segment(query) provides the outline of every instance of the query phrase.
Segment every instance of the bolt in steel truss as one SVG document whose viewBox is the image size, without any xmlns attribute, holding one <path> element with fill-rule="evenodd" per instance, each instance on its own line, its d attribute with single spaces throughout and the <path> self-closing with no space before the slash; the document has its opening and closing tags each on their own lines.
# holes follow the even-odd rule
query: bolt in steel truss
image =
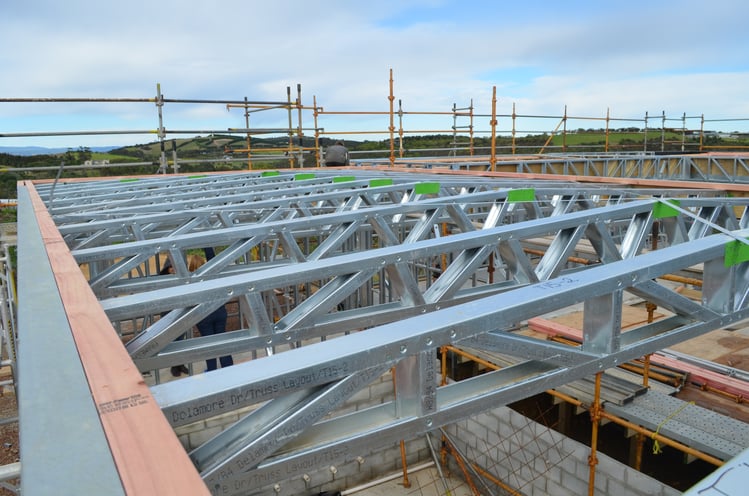
<svg viewBox="0 0 749 496">
<path fill-rule="evenodd" d="M 234 495 L 303 472 L 307 467 L 346 461 L 371 450 L 420 435 L 470 415 L 529 396 L 720 327 L 749 317 L 746 245 L 749 200 L 720 197 L 715 190 L 654 190 L 608 186 L 590 187 L 571 182 L 507 180 L 418 175 L 369 171 L 306 174 L 238 174 L 61 183 L 35 186 L 76 261 L 85 269 L 91 289 L 117 330 L 128 336 L 126 349 L 141 372 L 232 354 L 251 353 L 254 358 L 225 369 L 152 386 L 151 393 L 174 428 L 247 407 L 256 407 L 230 427 L 189 454 L 210 491 Z M 435 350 L 446 344 L 465 345 L 515 356 L 516 365 L 439 387 L 436 382 Z M 584 344 L 578 349 L 527 337 L 512 331 L 521 321 L 578 303 L 584 306 Z M 344 415 L 334 413 L 341 404 L 394 366 L 397 397 L 384 399 L 374 407 Z M 240 328 L 223 334 L 174 341 L 213 310 L 231 302 L 238 302 Z M 668 317 L 622 333 L 621 316 L 625 292 L 667 309 Z M 659 278 L 699 265 L 703 272 L 702 302 L 691 301 Z M 186 254 L 209 247 L 219 253 L 196 272 L 188 271 Z M 176 269 L 174 274 L 158 275 L 166 257 Z M 524 248 L 541 243 L 546 247 L 542 257 Z"/>
</svg>

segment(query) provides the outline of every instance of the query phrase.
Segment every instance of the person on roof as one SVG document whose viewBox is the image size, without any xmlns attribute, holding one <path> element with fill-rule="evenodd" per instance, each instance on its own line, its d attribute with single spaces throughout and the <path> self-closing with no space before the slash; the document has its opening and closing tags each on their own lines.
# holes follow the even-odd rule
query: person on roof
<svg viewBox="0 0 749 496">
<path fill-rule="evenodd" d="M 198 330 L 202 336 L 224 333 L 227 321 L 227 312 L 224 304 L 201 321 L 197 323 Z M 205 248 L 206 257 L 194 254 L 188 257 L 188 268 L 190 272 L 193 272 L 215 256 L 215 252 L 213 248 Z M 233 366 L 233 359 L 231 355 L 226 355 L 219 358 L 218 363 L 215 358 L 206 359 L 206 371 L 216 370 L 219 362 L 222 368 Z"/>
<path fill-rule="evenodd" d="M 349 165 L 348 149 L 344 145 L 343 141 L 337 141 L 335 144 L 327 147 L 325 155 L 325 166 L 345 166 Z"/>
</svg>

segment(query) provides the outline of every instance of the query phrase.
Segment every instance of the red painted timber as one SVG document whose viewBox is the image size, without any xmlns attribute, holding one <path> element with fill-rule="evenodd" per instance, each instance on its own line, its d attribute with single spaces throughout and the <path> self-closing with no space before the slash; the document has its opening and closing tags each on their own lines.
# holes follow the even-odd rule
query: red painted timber
<svg viewBox="0 0 749 496">
<path fill-rule="evenodd" d="M 688 381 L 701 387 L 708 387 L 734 395 L 739 399 L 749 398 L 749 384 L 745 381 L 703 368 L 699 366 L 683 362 L 656 352 L 650 357 L 651 363 L 688 373 Z M 550 335 L 560 336 L 582 342 L 582 330 L 543 318 L 537 317 L 528 320 L 528 325 L 532 330 Z"/>
<path fill-rule="evenodd" d="M 131 359 L 53 222 L 44 204 L 31 183 L 26 182 L 38 223 L 69 323 L 101 422 L 126 494 L 130 496 L 206 495 L 210 493 Z"/>
</svg>

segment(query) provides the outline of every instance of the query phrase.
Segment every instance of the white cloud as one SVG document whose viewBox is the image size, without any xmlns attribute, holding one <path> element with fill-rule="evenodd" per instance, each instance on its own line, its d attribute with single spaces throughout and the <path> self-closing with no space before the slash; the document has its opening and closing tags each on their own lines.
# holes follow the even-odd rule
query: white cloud
<svg viewBox="0 0 749 496">
<path fill-rule="evenodd" d="M 251 2 L 231 0 L 215 3 L 176 0 L 115 2 L 34 0 L 8 1 L 0 5 L 0 45 L 14 48 L 0 51 L 0 97 L 154 97 L 157 82 L 169 98 L 285 100 L 287 85 L 296 99 L 296 83 L 301 83 L 304 104 L 312 105 L 312 95 L 327 110 L 388 110 L 389 70 L 393 68 L 395 96 L 408 111 L 442 111 L 474 101 L 477 113 L 490 113 L 492 86 L 497 86 L 500 113 L 509 113 L 513 102 L 525 113 L 562 114 L 565 105 L 576 114 L 638 116 L 659 111 L 727 117 L 749 115 L 743 94 L 749 73 L 744 54 L 749 44 L 742 23 L 749 13 L 749 4 L 738 0 L 591 2 L 576 0 L 538 5 L 483 1 L 469 3 L 453 1 L 302 1 Z M 242 120 L 238 114 L 194 108 L 169 109 L 168 118 L 228 126 Z M 8 131 L 19 108 L 0 103 L 0 133 Z M 145 108 L 144 126 L 153 127 L 154 108 Z M 116 113 L 133 116 L 132 108 L 123 108 Z M 285 117 L 271 117 L 268 122 L 283 122 Z"/>
</svg>

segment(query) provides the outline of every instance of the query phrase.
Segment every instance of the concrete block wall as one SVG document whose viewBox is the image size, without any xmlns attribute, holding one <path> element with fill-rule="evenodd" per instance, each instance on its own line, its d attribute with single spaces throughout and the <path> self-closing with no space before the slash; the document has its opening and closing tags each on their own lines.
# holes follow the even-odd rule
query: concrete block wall
<svg viewBox="0 0 749 496">
<path fill-rule="evenodd" d="M 247 408 L 242 409 L 176 428 L 175 431 L 185 449 L 191 451 L 236 422 L 255 408 L 255 405 Z M 388 372 L 353 395 L 338 409 L 326 418 L 330 418 L 351 413 L 378 404 L 393 400 L 394 396 L 393 392 L 392 375 Z"/>
<path fill-rule="evenodd" d="M 400 444 L 381 450 L 360 454 L 352 460 L 339 464 L 322 467 L 316 470 L 260 488 L 251 494 L 274 496 L 296 496 L 317 495 L 321 492 L 329 491 L 333 492 L 355 487 L 390 474 L 402 472 Z M 423 438 L 405 442 L 407 463 L 409 467 L 431 459 L 426 442 Z"/>
<path fill-rule="evenodd" d="M 511 487 L 528 496 L 574 496 L 588 493 L 590 448 L 541 425 L 506 407 L 502 407 L 450 425 L 445 429 L 465 456 Z M 676 496 L 682 493 L 599 452 L 595 476 L 595 495 Z M 458 473 L 458 466 L 451 466 L 452 473 Z"/>
<path fill-rule="evenodd" d="M 252 495 L 287 496 L 316 495 L 324 491 L 338 491 L 357 486 L 389 474 L 402 471 L 400 443 L 380 450 L 351 454 L 351 459 L 341 463 L 317 468 L 285 480 L 276 481 L 264 487 L 253 489 Z M 253 406 L 174 429 L 187 452 L 196 448 L 236 422 L 243 416 L 251 412 L 255 407 Z M 338 409 L 327 417 L 330 418 L 351 413 L 372 406 L 394 400 L 392 375 L 387 373 L 353 395 Z M 432 459 L 425 438 L 405 441 L 406 458 L 408 466 L 416 465 Z"/>
<path fill-rule="evenodd" d="M 510 486 L 529 496 L 573 496 L 588 493 L 590 448 L 541 425 L 506 407 L 502 407 L 449 425 L 445 429 L 469 460 L 476 463 Z M 277 496 L 292 495 L 316 495 L 323 491 L 341 491 L 402 470 L 400 444 L 388 448 L 362 453 L 351 453 L 346 461 L 313 469 L 285 480 L 276 481 L 264 487 L 254 489 L 253 494 Z M 595 485 L 597 495 L 674 496 L 682 493 L 598 452 Z M 252 407 L 174 429 L 187 451 L 201 445 L 251 411 Z M 393 399 L 392 377 L 388 372 L 355 394 L 328 418 L 351 413 Z M 407 463 L 411 467 L 432 459 L 424 437 L 405 442 Z M 450 470 L 455 476 L 461 474 L 456 464 Z"/>
</svg>

